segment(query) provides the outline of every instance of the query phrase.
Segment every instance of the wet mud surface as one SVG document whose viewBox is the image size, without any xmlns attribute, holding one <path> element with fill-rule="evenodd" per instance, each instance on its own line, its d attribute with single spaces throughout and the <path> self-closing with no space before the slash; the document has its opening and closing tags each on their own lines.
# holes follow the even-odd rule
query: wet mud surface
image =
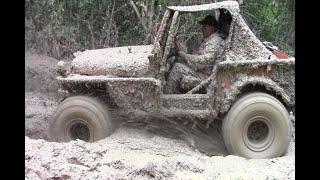
<svg viewBox="0 0 320 180">
<path fill-rule="evenodd" d="M 47 132 L 51 116 L 58 105 L 59 98 L 56 92 L 55 80 L 47 77 L 54 77 L 53 71 L 56 61 L 51 58 L 30 53 L 26 53 L 26 74 L 29 78 L 26 83 L 25 105 L 25 179 L 103 179 L 107 178 L 114 179 L 223 179 L 227 178 L 264 179 L 268 178 L 285 179 L 295 179 L 295 142 L 291 143 L 287 154 L 282 157 L 270 159 L 247 159 L 236 156 L 228 155 L 224 146 L 219 128 L 219 123 L 213 123 L 208 130 L 199 122 L 196 127 L 192 129 L 193 121 L 186 119 L 168 119 L 164 118 L 150 119 L 145 118 L 127 121 L 109 137 L 93 143 L 88 143 L 79 140 L 66 143 L 49 142 Z M 47 66 L 48 70 L 42 70 Z M 42 83 L 36 83 L 43 79 Z M 36 75 L 31 76 L 32 72 Z"/>
</svg>

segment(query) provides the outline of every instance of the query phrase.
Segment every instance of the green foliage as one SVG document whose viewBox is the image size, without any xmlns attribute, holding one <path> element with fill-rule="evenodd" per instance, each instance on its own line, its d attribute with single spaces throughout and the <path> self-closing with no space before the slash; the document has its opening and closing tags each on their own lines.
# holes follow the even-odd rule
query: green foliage
<svg viewBox="0 0 320 180">
<path fill-rule="evenodd" d="M 25 45 L 26 49 L 36 49 L 39 53 L 43 53 L 58 58 L 62 58 L 71 57 L 72 53 L 80 50 L 101 48 L 128 45 L 132 45 L 149 44 L 153 42 L 153 36 L 155 35 L 157 26 L 160 22 L 166 6 L 171 5 L 191 5 L 215 2 L 215 0 L 190 0 L 186 1 L 182 0 L 133 0 L 141 16 L 138 16 L 129 0 L 70 0 L 66 1 L 60 0 L 25 0 Z M 247 22 L 259 39 L 269 41 L 294 55 L 294 40 L 295 36 L 294 15 L 294 0 L 245 0 L 243 5 L 239 6 L 243 15 Z M 200 31 L 195 24 L 202 15 L 188 15 L 180 20 L 180 36 L 190 44 L 197 43 L 201 37 Z M 190 32 L 194 34 L 189 37 L 185 36 Z M 142 20 L 147 29 L 143 27 Z"/>
<path fill-rule="evenodd" d="M 295 0 L 263 0 L 259 1 L 253 0 L 246 0 L 242 6 L 240 6 L 242 13 L 248 24 L 260 40 L 265 41 L 271 42 L 279 47 L 279 48 L 289 52 L 292 56 L 294 54 L 295 42 L 295 15 L 294 8 Z"/>
<path fill-rule="evenodd" d="M 33 48 L 41 52 L 57 58 L 66 57 L 70 57 L 73 52 L 85 49 L 92 49 L 118 45 L 117 39 L 117 30 L 114 22 L 111 16 L 112 6 L 115 1 L 91 0 L 71 0 L 67 1 L 51 0 L 35 0 L 26 2 L 25 14 L 26 20 L 25 19 L 26 28 L 25 33 L 26 41 L 25 39 L 26 48 Z"/>
</svg>

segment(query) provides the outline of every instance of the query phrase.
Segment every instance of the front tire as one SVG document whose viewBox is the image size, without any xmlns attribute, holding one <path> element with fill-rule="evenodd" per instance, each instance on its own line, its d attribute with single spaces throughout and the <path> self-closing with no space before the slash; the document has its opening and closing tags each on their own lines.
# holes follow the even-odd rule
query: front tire
<svg viewBox="0 0 320 180">
<path fill-rule="evenodd" d="M 53 115 L 53 119 L 49 127 L 49 136 L 51 140 L 59 142 L 66 142 L 72 140 L 79 139 L 90 142 L 96 141 L 104 138 L 109 135 L 113 132 L 114 126 L 109 115 L 107 107 L 104 104 L 93 98 L 84 96 L 76 96 L 68 98 L 61 103 Z"/>
<path fill-rule="evenodd" d="M 277 99 L 267 94 L 258 92 L 246 95 L 241 98 L 232 106 L 224 120 L 222 126 L 223 137 L 227 150 L 232 154 L 242 156 L 248 158 L 271 158 L 284 155 L 287 151 L 290 141 L 292 130 L 291 124 L 287 110 Z"/>
</svg>

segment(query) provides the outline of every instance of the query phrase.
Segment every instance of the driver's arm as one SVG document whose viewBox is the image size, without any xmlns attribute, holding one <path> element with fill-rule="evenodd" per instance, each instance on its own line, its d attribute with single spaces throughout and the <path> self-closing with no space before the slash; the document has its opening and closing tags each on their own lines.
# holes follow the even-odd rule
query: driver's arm
<svg viewBox="0 0 320 180">
<path fill-rule="evenodd" d="M 221 43 L 215 43 L 217 44 L 207 46 L 204 50 L 203 53 L 204 54 L 198 55 L 187 54 L 187 53 L 183 51 L 179 51 L 178 53 L 192 68 L 197 71 L 202 70 L 209 65 L 214 63 L 216 59 L 217 54 L 220 54 L 220 50 L 222 49 L 223 44 Z"/>
<path fill-rule="evenodd" d="M 215 59 L 214 57 L 214 53 L 207 53 L 200 55 L 196 55 L 188 54 L 182 51 L 180 51 L 178 52 L 179 56 L 183 57 L 183 58 L 194 70 L 198 71 L 203 69 L 209 64 L 214 63 Z"/>
</svg>

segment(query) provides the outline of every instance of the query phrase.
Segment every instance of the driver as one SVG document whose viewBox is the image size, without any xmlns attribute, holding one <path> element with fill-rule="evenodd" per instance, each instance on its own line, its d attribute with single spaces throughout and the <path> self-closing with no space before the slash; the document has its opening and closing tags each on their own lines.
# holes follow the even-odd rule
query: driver
<svg viewBox="0 0 320 180">
<path fill-rule="evenodd" d="M 220 31 L 220 27 L 217 20 L 211 15 L 207 15 L 203 20 L 198 23 L 202 25 L 203 40 L 201 44 L 197 47 L 192 50 L 192 54 L 188 54 L 184 51 L 182 49 L 176 41 L 175 45 L 179 56 L 182 62 L 175 62 L 172 67 L 167 79 L 167 83 L 163 91 L 168 94 L 172 94 L 185 93 L 190 90 L 204 80 L 210 75 L 213 66 L 217 59 L 223 51 L 225 45 L 224 41 L 221 36 Z"/>
</svg>

